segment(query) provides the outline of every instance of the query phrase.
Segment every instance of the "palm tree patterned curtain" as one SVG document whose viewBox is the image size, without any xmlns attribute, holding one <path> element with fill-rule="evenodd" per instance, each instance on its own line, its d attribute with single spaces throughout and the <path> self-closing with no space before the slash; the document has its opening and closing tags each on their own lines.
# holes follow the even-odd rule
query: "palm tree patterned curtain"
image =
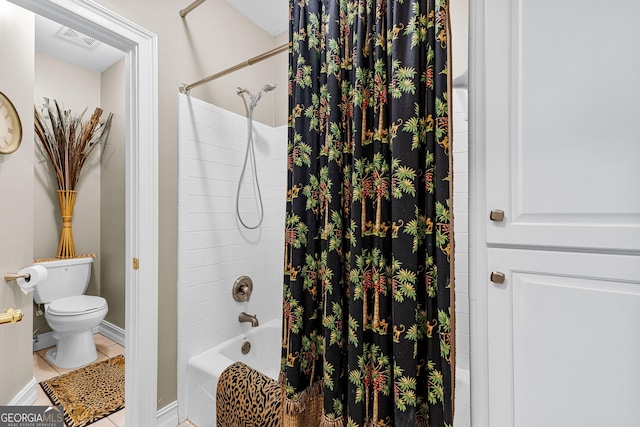
<svg viewBox="0 0 640 427">
<path fill-rule="evenodd" d="M 289 125 L 282 375 L 285 413 L 294 425 L 314 426 L 452 426 L 453 376 L 452 244 L 448 47 L 448 0 L 290 0 Z M 315 401 L 324 407 L 318 420 L 299 422 Z"/>
</svg>

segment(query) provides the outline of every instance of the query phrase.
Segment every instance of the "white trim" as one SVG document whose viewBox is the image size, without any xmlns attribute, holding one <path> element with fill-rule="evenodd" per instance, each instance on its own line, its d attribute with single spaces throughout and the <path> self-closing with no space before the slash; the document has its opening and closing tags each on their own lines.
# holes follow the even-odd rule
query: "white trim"
<svg viewBox="0 0 640 427">
<path fill-rule="evenodd" d="M 125 345 L 125 330 L 109 322 L 103 320 L 100 325 L 93 328 L 93 333 L 99 333 L 119 344 L 123 346 Z M 57 341 L 53 336 L 53 331 L 46 332 L 36 335 L 36 338 L 33 343 L 33 352 L 34 352 L 57 345 Z"/>
<path fill-rule="evenodd" d="M 33 352 L 37 352 L 37 351 L 57 345 L 57 340 L 53 336 L 53 330 L 48 332 L 42 333 L 37 335 L 33 342 Z"/>
<path fill-rule="evenodd" d="M 126 338 L 125 330 L 107 321 L 103 320 L 100 324 L 98 328 L 98 333 L 99 333 L 115 342 L 120 345 L 124 347 L 125 346 Z"/>
<path fill-rule="evenodd" d="M 37 399 L 37 387 L 38 383 L 34 376 L 31 380 L 9 403 L 9 406 L 30 406 L 34 404 Z"/>
<path fill-rule="evenodd" d="M 469 2 L 469 136 L 469 270 L 470 328 L 470 377 L 471 399 L 471 419 L 473 427 L 489 427 L 489 383 L 488 360 L 487 267 L 486 260 L 487 254 L 485 220 L 487 215 L 486 198 L 486 184 L 485 121 L 485 64 L 484 49 L 486 27 L 485 16 L 488 0 Z"/>
<path fill-rule="evenodd" d="M 179 424 L 178 413 L 178 402 L 177 400 L 173 402 L 157 411 L 157 415 L 156 422 L 155 426 L 160 427 L 174 427 Z"/>
<path fill-rule="evenodd" d="M 17 5 L 68 26 L 126 52 L 126 138 L 127 148 L 125 169 L 126 179 L 126 238 L 125 257 L 129 266 L 125 271 L 126 294 L 125 353 L 127 361 L 125 372 L 125 393 L 127 397 L 126 413 L 127 425 L 150 426 L 155 424 L 157 409 L 157 375 L 158 249 L 158 197 L 157 170 L 158 124 L 157 99 L 158 86 L 157 55 L 157 36 L 89 0 L 9 0 Z M 140 259 L 140 269 L 133 270 L 131 261 L 134 257 Z"/>
</svg>

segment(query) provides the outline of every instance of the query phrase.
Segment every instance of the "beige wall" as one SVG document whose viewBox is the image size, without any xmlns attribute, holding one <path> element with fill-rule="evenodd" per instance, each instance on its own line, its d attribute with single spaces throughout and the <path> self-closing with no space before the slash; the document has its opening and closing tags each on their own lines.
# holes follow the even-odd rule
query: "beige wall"
<svg viewBox="0 0 640 427">
<path fill-rule="evenodd" d="M 223 0 L 208 0 L 182 20 L 177 12 L 191 2 L 144 0 L 124 2 L 120 0 L 97 0 L 98 3 L 158 35 L 159 63 L 159 289 L 158 409 L 176 400 L 177 331 L 176 310 L 177 254 L 177 96 L 179 83 L 190 83 L 283 44 L 289 39 L 287 34 L 273 38 L 245 19 Z M 256 109 L 256 121 L 277 125 L 287 124 L 287 54 L 283 54 L 254 65 L 192 90 L 191 95 L 244 115 L 242 100 L 234 92 L 239 85 L 255 92 L 266 83 L 272 81 L 278 83 L 278 89 L 266 95 L 260 104 L 272 103 L 273 109 Z M 10 80 L 13 94 L 22 83 L 26 89 L 20 91 L 22 117 L 30 118 L 33 99 L 30 58 L 33 62 L 33 19 L 25 24 L 13 16 L 0 13 L 0 49 L 11 49 L 24 57 L 18 72 L 11 67 L 0 67 L 0 90 L 4 90 L 4 81 Z M 26 126 L 25 146 L 15 155 L 0 157 L 0 195 L 14 197 L 28 195 L 27 205 L 32 204 L 33 176 L 27 174 L 17 188 L 14 183 L 16 164 L 33 163 L 32 127 Z M 0 258 L 0 266 L 9 269 L 28 264 L 34 256 L 29 244 L 24 255 L 12 249 L 10 258 Z M 14 219 L 19 222 L 11 231 L 32 242 L 33 209 L 27 209 L 28 214 Z M 4 384 L 20 383 L 20 378 L 31 373 L 30 361 L 29 367 L 12 372 L 12 382 L 6 383 L 1 376 L 2 393 L 11 393 Z M 13 212 L 4 204 L 0 204 L 0 213 L 3 219 Z M 7 329 L 0 327 L 0 343 L 8 342 L 3 335 Z M 458 37 L 454 22 L 454 43 L 467 36 Z M 31 314 L 31 305 L 20 304 Z M 20 174 L 28 169 L 19 165 Z M 4 1 L 0 0 L 0 7 L 6 7 Z M 0 303 L 5 298 L 0 291 Z M 19 34 L 20 44 L 14 42 Z M 453 53 L 456 57 L 467 56 Z M 12 43 L 1 43 L 9 39 Z M 4 367 L 1 375 L 6 375 Z"/>
<path fill-rule="evenodd" d="M 179 6 L 171 2 L 144 1 L 126 2 L 102 0 L 102 5 L 157 34 L 159 54 L 159 221 L 159 313 L 158 408 L 162 407 L 176 400 L 177 330 L 176 312 L 177 214 L 177 96 L 179 83 L 190 83 L 278 46 L 287 40 L 286 34 L 276 40 L 253 25 L 222 0 L 209 0 L 183 20 L 178 15 Z M 256 120 L 269 124 L 286 124 L 286 54 L 280 54 L 278 58 L 270 59 L 193 90 L 192 95 L 208 101 L 240 114 L 244 114 L 244 106 L 240 97 L 236 96 L 235 87 L 242 86 L 256 93 L 266 82 L 277 82 L 279 89 L 266 95 L 260 103 L 281 103 L 276 107 L 256 110 Z M 57 205 L 53 202 L 47 176 L 44 172 L 36 181 L 39 218 L 45 212 L 48 223 L 33 219 L 33 228 L 37 227 L 37 239 L 33 238 L 35 252 L 27 258 L 54 256 L 57 242 Z M 78 252 L 99 252 L 97 248 L 82 241 L 85 235 L 89 242 L 100 242 L 100 234 L 90 237 L 83 232 L 82 217 L 97 220 L 87 228 L 100 231 L 100 212 L 85 217 L 81 199 L 96 198 L 87 204 L 95 207 L 106 202 L 109 193 L 117 190 L 118 183 L 114 182 L 113 188 L 102 191 L 102 202 L 99 191 L 79 191 L 79 197 L 74 214 L 74 230 Z M 55 59 L 39 57 L 38 62 L 47 62 L 56 72 L 38 74 L 36 82 L 38 89 L 36 96 L 65 99 L 64 105 L 75 110 L 78 84 L 68 92 L 61 93 L 53 90 L 53 83 L 61 83 L 65 75 L 76 75 L 61 70 L 62 64 L 54 64 Z M 103 272 L 103 280 L 112 275 L 111 261 L 116 264 L 116 243 L 110 242 L 102 247 L 110 264 L 109 273 Z M 119 326 L 124 326 L 114 304 L 110 304 L 110 317 L 106 319 Z M 105 297 L 114 298 L 120 291 L 110 286 L 101 290 Z M 109 174 L 116 175 L 119 161 L 106 164 Z M 107 219 L 104 226 L 115 227 L 110 221 L 118 222 L 117 213 Z M 82 106 L 100 105 L 99 92 L 95 103 L 84 100 Z M 100 183 L 99 168 L 95 167 L 96 179 Z M 88 178 L 83 185 L 93 184 L 93 178 Z M 117 201 L 113 201 L 113 209 L 118 211 Z M 33 52 L 33 34 L 31 34 L 31 52 Z M 115 99 L 106 102 L 121 102 Z M 99 291 L 95 286 L 91 291 Z M 105 262 L 102 256 L 98 260 Z"/>
<path fill-rule="evenodd" d="M 100 271 L 100 295 L 108 300 L 109 310 L 105 320 L 123 329 L 125 329 L 125 172 L 125 64 L 124 58 L 103 72 L 101 76 L 101 107 L 106 111 L 114 114 L 111 131 L 107 143 L 103 148 L 101 160 L 100 209 L 101 213 L 100 234 L 100 261 L 102 267 Z"/>
<path fill-rule="evenodd" d="M 182 83 L 188 84 L 274 48 L 287 41 L 288 36 L 275 39 L 248 21 L 223 0 L 208 0 L 183 19 L 178 14 L 179 10 L 189 4 L 188 0 L 181 3 L 173 1 L 141 0 L 126 2 L 118 0 L 97 0 L 98 3 L 158 35 L 159 97 L 159 283 L 158 328 L 159 332 L 158 363 L 158 409 L 175 401 L 177 397 L 177 227 L 177 102 L 178 86 Z M 235 90 L 238 86 L 257 92 L 265 83 L 275 81 L 279 87 L 275 92 L 269 92 L 262 100 L 260 104 L 273 103 L 275 108 L 256 108 L 256 120 L 264 123 L 280 125 L 286 123 L 287 54 L 283 53 L 277 58 L 269 59 L 192 90 L 191 95 L 243 115 L 244 107 Z"/>
<path fill-rule="evenodd" d="M 208 0 L 182 20 L 177 12 L 191 2 L 180 3 L 154 0 L 140 0 L 128 2 L 117 0 L 98 0 L 97 2 L 158 35 L 159 85 L 158 89 L 159 137 L 159 293 L 158 321 L 159 333 L 158 364 L 158 409 L 176 400 L 176 353 L 177 341 L 176 337 L 177 213 L 177 102 L 178 86 L 182 83 L 190 83 L 234 65 L 285 43 L 288 38 L 287 34 L 273 38 L 249 22 L 223 0 Z M 279 88 L 264 97 L 260 104 L 273 103 L 273 109 L 261 108 L 256 110 L 256 120 L 269 124 L 281 125 L 286 123 L 287 55 L 283 54 L 254 65 L 192 90 L 191 95 L 244 115 L 242 100 L 236 95 L 235 88 L 241 86 L 255 92 L 267 82 L 274 81 Z M 20 27 L 18 34 L 25 34 L 23 41 L 28 46 L 19 51 L 33 52 L 33 23 Z M 457 5 L 455 0 L 452 4 L 454 43 L 467 37 L 457 37 L 459 25 L 455 24 Z M 29 117 L 33 97 L 31 93 L 25 103 L 24 117 Z M 24 71 L 32 68 L 21 66 L 20 79 L 32 78 Z M 15 31 L 0 40 L 12 40 L 16 38 Z M 459 54 L 454 53 L 455 78 L 457 67 Z M 5 174 L 7 168 L 0 162 L 0 174 Z M 466 62 L 466 51 L 462 55 Z"/>
<path fill-rule="evenodd" d="M 17 271 L 21 268 L 31 265 L 33 260 L 34 176 L 33 172 L 34 152 L 32 119 L 33 115 L 34 15 L 4 1 L 0 0 L 0 57 L 2 61 L 0 68 L 0 90 L 11 99 L 21 117 L 23 132 L 22 145 L 15 153 L 0 156 L 0 274 Z M 22 310 L 24 317 L 20 323 L 0 325 L 0 405 L 8 405 L 32 380 L 32 293 L 24 295 L 18 288 L 15 282 L 6 283 L 0 278 L 0 312 L 10 307 Z"/>
<path fill-rule="evenodd" d="M 41 53 L 35 52 L 35 76 L 34 85 L 36 106 L 41 106 L 47 97 L 52 104 L 55 99 L 63 110 L 71 110 L 73 114 L 80 114 L 86 108 L 84 119 L 88 120 L 95 108 L 100 106 L 100 73 L 92 71 Z M 83 168 L 77 189 L 77 194 L 72 223 L 76 254 L 97 253 L 98 257 L 94 261 L 90 283 L 86 293 L 92 295 L 100 295 L 100 225 L 101 221 L 100 206 L 100 157 L 98 151 L 94 151 Z M 36 143 L 34 172 L 35 176 L 34 189 L 34 200 L 35 206 L 33 250 L 34 258 L 50 258 L 56 256 L 61 226 L 60 209 L 57 197 L 57 185 L 50 161 Z M 35 316 L 34 327 L 38 329 L 39 334 L 50 330 L 43 316 Z"/>
<path fill-rule="evenodd" d="M 44 102 L 44 98 L 57 101 L 61 107 L 80 114 L 86 107 L 85 119 L 89 118 L 96 106 L 105 110 L 101 119 L 106 119 L 108 113 L 114 114 L 111 131 L 106 145 L 94 151 L 83 169 L 79 185 L 73 220 L 74 240 L 77 254 L 95 253 L 99 256 L 94 261 L 91 280 L 86 294 L 105 296 L 110 307 L 105 320 L 124 329 L 125 325 L 124 238 L 125 231 L 124 216 L 124 168 L 125 102 L 124 59 L 101 73 L 95 72 L 41 53 L 35 52 L 35 98 L 38 105 Z M 57 185 L 48 160 L 40 150 L 36 149 L 35 181 L 34 192 L 36 215 L 34 219 L 34 258 L 44 258 L 56 256 L 60 227 L 60 210 L 56 195 Z M 50 330 L 43 316 L 34 316 L 34 327 L 39 334 Z"/>
<path fill-rule="evenodd" d="M 273 126 L 277 127 L 287 125 L 288 121 L 288 75 L 289 57 L 287 53 L 282 53 L 273 58 L 274 76 L 273 80 L 277 85 L 277 89 L 273 91 L 274 95 L 273 114 Z M 288 31 L 275 38 L 277 47 L 278 46 L 288 43 L 289 37 Z"/>
<path fill-rule="evenodd" d="M 467 71 L 468 67 L 468 31 L 469 19 L 468 14 L 469 4 L 469 0 L 450 0 L 450 15 L 452 38 L 452 76 L 454 79 Z"/>
<path fill-rule="evenodd" d="M 118 0 L 97 0 L 97 2 L 158 35 L 159 65 L 159 270 L 159 288 L 158 409 L 176 400 L 177 330 L 176 284 L 177 280 L 177 100 L 178 86 L 182 83 L 191 83 L 288 42 L 288 33 L 274 38 L 251 23 L 223 0 L 208 0 L 182 19 L 177 12 L 191 2 L 144 0 L 125 2 Z M 255 111 L 255 119 L 261 122 L 278 126 L 287 123 L 287 78 L 288 56 L 283 53 L 277 56 L 210 82 L 192 90 L 191 95 L 239 114 L 244 114 L 244 105 L 235 92 L 236 87 L 243 87 L 255 92 L 268 82 L 273 81 L 278 85 L 278 90 L 267 93 L 260 104 L 272 103 L 273 109 L 261 108 Z M 454 20 L 460 16 L 464 24 L 454 24 L 454 50 L 460 48 L 463 53 L 453 53 L 457 57 L 463 58 L 464 64 L 455 69 L 466 69 L 466 10 L 469 0 L 455 0 Z M 457 36 L 462 27 L 465 34 Z"/>
</svg>

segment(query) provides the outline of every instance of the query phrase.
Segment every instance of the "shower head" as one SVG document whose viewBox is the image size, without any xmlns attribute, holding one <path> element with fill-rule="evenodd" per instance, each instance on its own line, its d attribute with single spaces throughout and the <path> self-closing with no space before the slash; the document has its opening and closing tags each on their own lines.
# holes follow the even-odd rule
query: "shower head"
<svg viewBox="0 0 640 427">
<path fill-rule="evenodd" d="M 254 96 L 252 96 L 251 101 L 251 108 L 255 108 L 255 107 L 262 96 L 267 92 L 273 90 L 277 87 L 275 83 L 268 83 Z"/>
<path fill-rule="evenodd" d="M 262 91 L 267 92 L 275 89 L 278 86 L 274 83 L 267 83 L 262 89 Z"/>
</svg>

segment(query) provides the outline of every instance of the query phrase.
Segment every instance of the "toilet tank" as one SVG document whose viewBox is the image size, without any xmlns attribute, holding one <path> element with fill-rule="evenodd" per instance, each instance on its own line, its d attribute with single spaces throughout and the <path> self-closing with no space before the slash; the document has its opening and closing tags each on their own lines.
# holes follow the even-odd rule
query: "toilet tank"
<svg viewBox="0 0 640 427">
<path fill-rule="evenodd" d="M 90 279 L 93 260 L 90 256 L 81 258 L 59 259 L 35 263 L 47 268 L 47 277 L 35 286 L 33 297 L 35 303 L 42 303 L 47 304 L 54 300 L 79 295 L 83 295 L 87 288 Z"/>
</svg>

